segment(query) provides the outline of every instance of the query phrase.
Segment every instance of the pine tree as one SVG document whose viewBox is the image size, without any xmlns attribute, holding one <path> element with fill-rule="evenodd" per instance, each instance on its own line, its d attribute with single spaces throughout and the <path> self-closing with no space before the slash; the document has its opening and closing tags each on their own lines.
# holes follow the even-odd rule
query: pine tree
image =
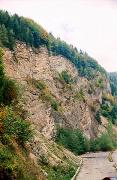
<svg viewBox="0 0 117 180">
<path fill-rule="evenodd" d="M 6 29 L 4 24 L 2 25 L 0 25 L 0 44 L 5 46 L 8 47 L 8 36 L 7 29 Z"/>
</svg>

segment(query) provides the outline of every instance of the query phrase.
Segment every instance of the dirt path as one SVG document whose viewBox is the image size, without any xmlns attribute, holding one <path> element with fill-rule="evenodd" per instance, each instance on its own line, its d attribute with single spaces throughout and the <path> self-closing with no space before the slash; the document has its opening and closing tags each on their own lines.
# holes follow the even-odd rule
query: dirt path
<svg viewBox="0 0 117 180">
<path fill-rule="evenodd" d="M 116 161 L 117 164 L 117 151 L 115 151 L 112 156 L 114 161 L 115 162 L 109 162 L 108 158 L 107 158 L 109 153 L 107 152 L 92 153 L 86 154 L 82 156 L 83 158 L 83 165 L 79 174 L 76 178 L 76 180 L 101 180 L 105 177 L 117 177 L 117 172 L 113 166 L 113 165 Z"/>
</svg>

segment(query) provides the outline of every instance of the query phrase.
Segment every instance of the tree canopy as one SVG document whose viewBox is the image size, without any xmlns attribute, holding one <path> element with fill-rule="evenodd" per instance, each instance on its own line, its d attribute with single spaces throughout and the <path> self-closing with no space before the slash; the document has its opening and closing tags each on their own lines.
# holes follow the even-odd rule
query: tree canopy
<svg viewBox="0 0 117 180">
<path fill-rule="evenodd" d="M 112 94 L 112 95 L 117 96 L 117 72 L 113 72 L 108 74 L 109 75 L 110 83 Z"/>
<path fill-rule="evenodd" d="M 45 30 L 39 25 L 37 23 L 30 19 L 22 17 L 19 17 L 17 14 L 11 15 L 6 11 L 5 11 L 0 10 L 0 46 L 4 46 L 13 50 L 17 41 L 21 41 L 26 43 L 28 45 L 35 48 L 38 48 L 43 45 L 47 47 L 51 55 L 60 55 L 65 57 L 71 61 L 78 69 L 79 71 L 79 75 L 82 76 L 86 77 L 87 79 L 91 79 L 95 77 L 95 73 L 98 71 L 102 73 L 106 74 L 105 70 L 92 58 L 86 53 L 82 51 L 78 51 L 77 48 L 70 45 L 63 41 L 59 38 L 55 38 L 51 33 L 49 33 Z"/>
</svg>

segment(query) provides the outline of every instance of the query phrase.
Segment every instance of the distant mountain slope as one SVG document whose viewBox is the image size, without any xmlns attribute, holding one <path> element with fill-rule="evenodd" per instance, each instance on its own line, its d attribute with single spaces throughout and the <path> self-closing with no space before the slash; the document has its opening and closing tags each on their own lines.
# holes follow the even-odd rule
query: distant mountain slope
<svg viewBox="0 0 117 180">
<path fill-rule="evenodd" d="M 112 73 L 107 73 L 109 74 L 110 84 L 112 92 L 113 95 L 117 95 L 117 72 L 110 72 Z"/>
</svg>

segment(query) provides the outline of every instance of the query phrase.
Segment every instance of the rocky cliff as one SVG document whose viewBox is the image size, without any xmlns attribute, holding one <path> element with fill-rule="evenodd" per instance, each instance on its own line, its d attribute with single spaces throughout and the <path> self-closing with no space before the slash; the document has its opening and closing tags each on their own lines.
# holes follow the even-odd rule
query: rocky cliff
<svg viewBox="0 0 117 180">
<path fill-rule="evenodd" d="M 81 166 L 82 161 L 80 157 L 72 153 L 73 152 L 78 155 L 89 151 L 108 150 L 116 148 L 116 138 L 113 124 L 117 125 L 117 98 L 111 95 L 116 95 L 116 93 L 111 94 L 112 84 L 110 89 L 110 84 L 105 70 L 92 58 L 86 53 L 82 51 L 78 51 L 77 48 L 70 45 L 63 41 L 59 38 L 55 38 L 51 33 L 47 33 L 43 28 L 32 20 L 24 17 L 20 17 L 16 14 L 12 16 L 7 13 L 9 12 L 0 11 L 0 141 L 0 161 L 2 161 L 2 165 L 0 168 L 0 176 L 3 179 L 9 179 L 5 177 L 10 177 L 10 179 L 30 179 L 59 179 L 71 179 L 75 173 L 78 166 Z M 69 148 L 72 152 L 71 152 L 63 147 Z M 102 133 L 106 131 L 108 133 Z M 22 141 L 22 135 L 24 141 Z M 21 161 L 21 167 L 19 165 Z"/>
<path fill-rule="evenodd" d="M 55 168 L 56 167 L 64 167 L 64 169 L 69 169 L 70 166 L 76 168 L 81 164 L 81 159 L 62 147 L 56 144 L 54 141 L 58 127 L 62 127 L 70 129 L 81 129 L 85 135 L 89 138 L 93 138 L 97 137 L 105 131 L 108 125 L 107 119 L 101 116 L 100 124 L 96 119 L 96 114 L 99 110 L 102 102 L 102 98 L 104 94 L 110 95 L 111 91 L 109 82 L 106 76 L 101 74 L 100 72 L 96 72 L 95 77 L 90 80 L 80 76 L 77 69 L 69 60 L 64 57 L 60 56 L 54 56 L 50 55 L 47 49 L 43 46 L 38 49 L 36 49 L 29 47 L 24 43 L 20 42 L 17 42 L 15 49 L 12 51 L 4 47 L 4 62 L 5 72 L 7 76 L 11 79 L 15 79 L 20 86 L 21 95 L 19 105 L 23 108 L 26 113 L 26 119 L 32 122 L 35 133 L 33 140 L 29 143 L 28 147 L 30 150 L 30 157 L 34 162 L 37 165 L 41 166 L 44 177 L 48 177 L 48 174 L 46 172 L 50 171 L 51 167 Z M 48 169 L 43 168 L 44 163 L 48 168 Z"/>
<path fill-rule="evenodd" d="M 36 129 L 44 135 L 49 139 L 51 139 L 55 136 L 56 132 L 56 125 L 62 126 L 75 129 L 79 128 L 84 132 L 87 137 L 95 137 L 99 135 L 101 129 L 103 129 L 95 119 L 95 114 L 98 110 L 100 106 L 102 99 L 102 94 L 111 92 L 108 79 L 105 76 L 98 72 L 95 74 L 95 78 L 91 80 L 87 80 L 87 79 L 79 76 L 79 73 L 75 66 L 67 59 L 61 56 L 51 56 L 46 48 L 42 47 L 38 49 L 33 49 L 27 46 L 23 43 L 18 42 L 14 51 L 10 51 L 9 49 L 5 49 L 4 58 L 5 69 L 7 76 L 15 79 L 22 84 L 23 92 L 23 104 L 28 113 L 28 117 L 33 123 Z M 43 83 L 46 87 L 46 96 L 52 96 L 59 106 L 58 110 L 54 110 L 49 102 L 49 101 L 41 99 L 42 91 L 34 85 L 33 81 Z M 61 73 L 67 71 L 74 82 L 70 85 L 65 83 L 60 77 Z M 101 80 L 102 85 L 98 84 Z"/>
</svg>

